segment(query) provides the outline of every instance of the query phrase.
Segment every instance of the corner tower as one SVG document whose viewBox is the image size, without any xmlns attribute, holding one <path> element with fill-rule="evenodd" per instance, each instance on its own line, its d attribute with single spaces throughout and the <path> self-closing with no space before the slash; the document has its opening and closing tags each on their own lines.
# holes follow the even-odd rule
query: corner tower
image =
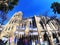
<svg viewBox="0 0 60 45">
<path fill-rule="evenodd" d="M 16 30 L 16 26 L 19 26 L 22 19 L 22 12 L 20 11 L 21 12 L 16 12 L 8 22 L 5 27 L 4 29 L 1 33 L 1 37 L 0 38 L 2 38 L 4 36 L 10 37 L 10 36 L 14 37 L 14 33 Z"/>
</svg>

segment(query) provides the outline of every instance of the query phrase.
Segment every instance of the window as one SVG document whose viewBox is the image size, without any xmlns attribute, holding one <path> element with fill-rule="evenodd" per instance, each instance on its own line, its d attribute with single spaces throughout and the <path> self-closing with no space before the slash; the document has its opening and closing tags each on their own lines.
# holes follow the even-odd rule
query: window
<svg viewBox="0 0 60 45">
<path fill-rule="evenodd" d="M 43 29 L 44 29 L 44 26 L 42 22 L 40 20 L 40 23 Z"/>
<path fill-rule="evenodd" d="M 21 17 L 19 16 L 21 15 L 17 14 L 13 17 Z"/>
<path fill-rule="evenodd" d="M 13 24 L 13 20 L 11 23 Z"/>
<path fill-rule="evenodd" d="M 31 20 L 30 22 L 30 28 L 31 26 Z"/>
<path fill-rule="evenodd" d="M 24 24 L 24 27 L 26 27 L 26 24 Z"/>
<path fill-rule="evenodd" d="M 7 29 L 10 30 L 10 27 Z"/>
<path fill-rule="evenodd" d="M 12 30 L 14 26 L 12 26 L 11 28 Z"/>
<path fill-rule="evenodd" d="M 46 32 L 44 34 L 44 41 L 48 40 L 48 36 Z"/>
<path fill-rule="evenodd" d="M 60 32 L 58 32 L 58 36 L 60 37 Z"/>
<path fill-rule="evenodd" d="M 57 34 L 56 33 L 52 33 L 54 39 L 55 37 L 56 39 Z"/>
<path fill-rule="evenodd" d="M 18 22 L 16 21 L 18 20 L 14 20 L 14 23 Z"/>
<path fill-rule="evenodd" d="M 35 19 L 35 17 L 32 17 L 32 22 L 33 28 L 36 28 L 37 27 Z"/>
<path fill-rule="evenodd" d="M 32 27 L 32 24 L 30 20 L 30 25 L 28 26 Z"/>
<path fill-rule="evenodd" d="M 23 28 L 23 23 L 22 26 Z"/>
</svg>

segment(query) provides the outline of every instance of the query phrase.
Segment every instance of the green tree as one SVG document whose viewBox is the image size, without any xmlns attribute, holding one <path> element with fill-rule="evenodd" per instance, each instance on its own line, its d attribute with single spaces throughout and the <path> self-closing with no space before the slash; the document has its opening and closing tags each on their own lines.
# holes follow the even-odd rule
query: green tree
<svg viewBox="0 0 60 45">
<path fill-rule="evenodd" d="M 0 0 L 0 18 L 3 20 L 0 22 L 2 25 L 7 18 L 7 14 L 9 10 L 10 12 L 14 7 L 14 6 L 18 4 L 18 0 Z"/>
<path fill-rule="evenodd" d="M 60 3 L 56 2 L 54 2 L 51 4 L 51 8 L 52 8 L 54 13 L 56 14 L 56 13 L 60 14 Z"/>
</svg>

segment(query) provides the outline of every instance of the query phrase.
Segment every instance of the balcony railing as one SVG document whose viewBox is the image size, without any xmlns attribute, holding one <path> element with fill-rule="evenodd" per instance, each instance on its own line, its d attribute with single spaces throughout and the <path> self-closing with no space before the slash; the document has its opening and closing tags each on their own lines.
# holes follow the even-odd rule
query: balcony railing
<svg viewBox="0 0 60 45">
<path fill-rule="evenodd" d="M 38 35 L 38 32 L 31 32 L 33 33 L 29 32 L 29 35 Z"/>
<path fill-rule="evenodd" d="M 25 27 L 21 27 L 17 26 L 16 29 L 17 30 L 25 30 L 26 28 Z"/>
<path fill-rule="evenodd" d="M 21 30 L 25 30 L 27 28 L 23 27 L 21 28 L 19 29 Z"/>
<path fill-rule="evenodd" d="M 37 28 L 29 28 L 29 30 L 37 31 Z"/>
</svg>

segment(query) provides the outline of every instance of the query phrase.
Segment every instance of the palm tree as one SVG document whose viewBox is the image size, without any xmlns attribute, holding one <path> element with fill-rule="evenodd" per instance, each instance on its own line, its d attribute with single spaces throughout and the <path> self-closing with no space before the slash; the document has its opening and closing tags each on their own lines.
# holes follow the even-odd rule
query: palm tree
<svg viewBox="0 0 60 45">
<path fill-rule="evenodd" d="M 1 11 L 6 12 L 13 9 L 16 4 L 17 6 L 18 0 L 0 0 L 0 10 L 3 10 Z"/>
<path fill-rule="evenodd" d="M 14 7 L 14 6 L 18 4 L 18 0 L 0 0 L 0 17 L 2 20 L 0 23 L 3 24 L 3 22 L 7 19 L 7 15 L 8 11 L 11 11 Z"/>
<path fill-rule="evenodd" d="M 55 2 L 51 4 L 51 8 L 52 8 L 54 13 L 56 14 L 56 13 L 60 14 L 60 3 L 56 2 Z"/>
</svg>

